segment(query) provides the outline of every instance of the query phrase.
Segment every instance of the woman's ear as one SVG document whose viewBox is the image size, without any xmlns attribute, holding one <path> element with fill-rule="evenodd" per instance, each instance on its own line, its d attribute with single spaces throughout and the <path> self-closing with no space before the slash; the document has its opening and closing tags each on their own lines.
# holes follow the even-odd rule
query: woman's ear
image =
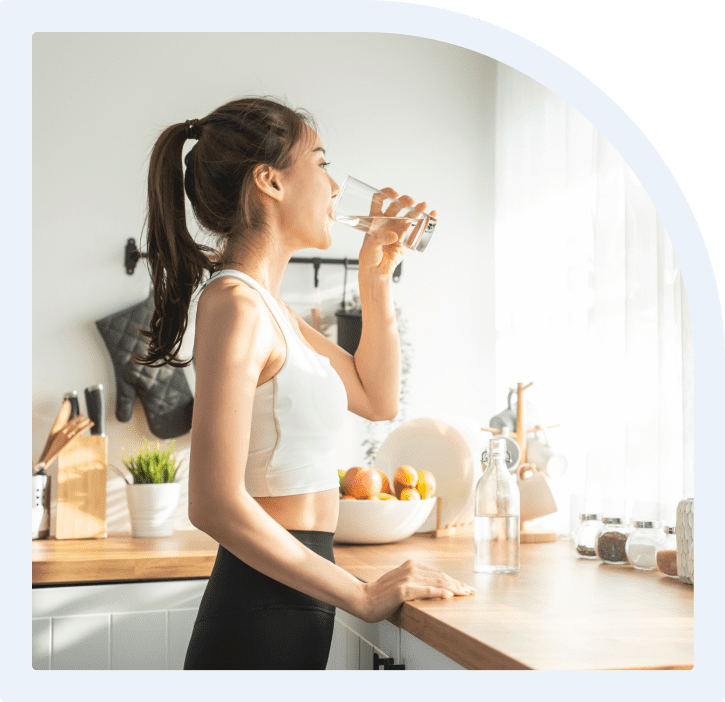
<svg viewBox="0 0 725 702">
<path fill-rule="evenodd" d="M 253 175 L 255 183 L 260 192 L 269 196 L 276 200 L 281 200 L 282 188 L 278 171 L 269 165 L 261 164 L 254 168 Z"/>
</svg>

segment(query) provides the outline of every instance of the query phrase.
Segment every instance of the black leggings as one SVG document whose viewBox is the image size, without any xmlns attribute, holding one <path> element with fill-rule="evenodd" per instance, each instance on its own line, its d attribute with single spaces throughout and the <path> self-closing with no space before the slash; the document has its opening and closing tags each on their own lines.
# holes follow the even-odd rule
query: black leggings
<svg viewBox="0 0 725 702">
<path fill-rule="evenodd" d="M 184 669 L 325 669 L 331 645 L 335 612 L 335 607 L 283 584 L 255 570 L 220 545 L 214 567 L 202 598 L 184 662 Z M 288 530 L 291 534 L 310 549 L 334 563 L 333 532 Z"/>
</svg>

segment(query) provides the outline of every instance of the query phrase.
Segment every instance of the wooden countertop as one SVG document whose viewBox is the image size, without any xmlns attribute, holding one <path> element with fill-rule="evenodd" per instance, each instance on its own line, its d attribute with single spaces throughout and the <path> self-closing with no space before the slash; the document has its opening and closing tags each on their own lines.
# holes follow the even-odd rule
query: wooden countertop
<svg viewBox="0 0 725 702">
<path fill-rule="evenodd" d="M 439 538 L 417 534 L 400 543 L 374 546 L 334 545 L 336 563 L 363 581 L 371 581 L 409 558 L 436 566 L 477 589 L 476 595 L 445 600 L 419 600 L 405 603 L 389 620 L 469 669 L 692 669 L 694 662 L 694 587 L 652 571 L 639 571 L 629 566 L 609 566 L 594 560 L 577 559 L 570 541 L 521 545 L 521 569 L 517 574 L 485 575 L 472 571 L 472 534 L 460 534 Z M 206 578 L 211 574 L 218 546 L 209 536 L 197 530 L 176 532 L 172 537 L 136 539 L 127 534 L 112 535 L 105 539 L 75 540 L 46 539 L 32 542 L 33 586 L 172 578 Z"/>
</svg>

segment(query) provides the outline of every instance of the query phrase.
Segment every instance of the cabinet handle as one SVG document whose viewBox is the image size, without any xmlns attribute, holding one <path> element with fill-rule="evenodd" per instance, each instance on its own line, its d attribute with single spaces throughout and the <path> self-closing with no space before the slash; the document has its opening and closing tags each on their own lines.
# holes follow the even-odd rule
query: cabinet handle
<svg viewBox="0 0 725 702">
<path fill-rule="evenodd" d="M 374 654 L 373 669 L 375 670 L 379 670 L 382 664 L 384 670 L 405 670 L 405 664 L 395 665 L 394 662 L 394 658 L 383 658 L 379 656 L 375 651 Z"/>
<path fill-rule="evenodd" d="M 382 665 L 386 670 L 389 665 L 394 663 L 394 658 L 382 658 L 376 653 L 378 652 L 374 652 L 373 663 L 373 670 L 379 670 Z"/>
</svg>

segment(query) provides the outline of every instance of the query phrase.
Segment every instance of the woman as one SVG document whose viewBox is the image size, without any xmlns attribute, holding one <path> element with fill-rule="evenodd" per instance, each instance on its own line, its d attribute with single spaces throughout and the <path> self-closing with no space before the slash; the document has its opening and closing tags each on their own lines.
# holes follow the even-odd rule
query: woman
<svg viewBox="0 0 725 702">
<path fill-rule="evenodd" d="M 196 376 L 189 477 L 189 516 L 192 523 L 219 543 L 217 558 L 200 606 L 185 660 L 185 669 L 325 669 L 328 658 L 336 606 L 369 623 L 387 618 L 406 600 L 470 594 L 471 589 L 437 569 L 410 560 L 375 581 L 364 583 L 334 564 L 332 544 L 339 509 L 339 481 L 333 446 L 346 409 L 372 421 L 392 419 L 398 412 L 400 349 L 391 292 L 391 276 L 405 251 L 394 230 L 366 234 L 359 255 L 359 286 L 364 324 L 360 343 L 354 357 L 313 329 L 278 297 L 286 265 L 298 249 L 330 247 L 331 212 L 340 188 L 326 171 L 325 152 L 311 116 L 270 99 L 250 98 L 229 102 L 204 118 L 171 126 L 162 133 L 152 151 L 149 176 L 148 251 L 157 305 L 150 324 L 148 354 L 139 360 L 146 364 L 189 365 L 177 359 L 192 295 L 207 271 L 213 272 L 198 300 L 193 358 Z M 216 235 L 222 254 L 195 243 L 185 224 L 184 190 L 201 227 Z M 186 139 L 198 140 L 185 158 L 186 174 L 182 176 L 181 153 Z M 411 207 L 414 201 L 406 196 L 400 199 Z"/>
</svg>

